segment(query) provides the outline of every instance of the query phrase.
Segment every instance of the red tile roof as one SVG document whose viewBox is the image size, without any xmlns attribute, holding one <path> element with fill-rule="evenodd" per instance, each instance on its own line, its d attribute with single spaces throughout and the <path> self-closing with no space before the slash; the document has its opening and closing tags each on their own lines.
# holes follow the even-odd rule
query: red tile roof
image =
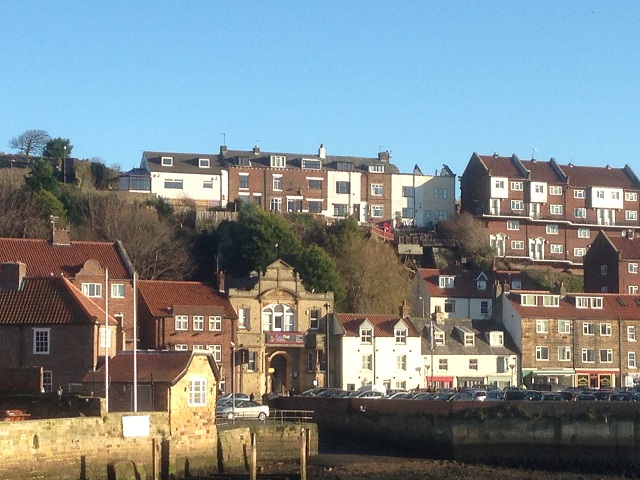
<svg viewBox="0 0 640 480">
<path fill-rule="evenodd" d="M 46 277 L 44 278 L 25 278 L 20 290 L 0 290 L 0 324 L 7 325 L 36 324 L 65 324 L 102 322 L 105 318 L 105 312 L 83 294 L 64 277 Z M 110 321 L 115 323 L 115 319 L 111 316 Z"/>
<path fill-rule="evenodd" d="M 339 321 L 344 327 L 346 336 L 359 336 L 359 329 L 361 325 L 365 320 L 372 324 L 374 331 L 374 336 L 381 337 L 390 337 L 395 336 L 394 327 L 402 317 L 398 315 L 368 314 L 355 314 L 341 313 L 336 315 Z M 407 327 L 407 335 L 411 337 L 421 336 L 409 320 L 405 320 Z"/>
<path fill-rule="evenodd" d="M 537 306 L 522 306 L 519 302 L 519 293 L 511 292 L 507 297 L 512 301 L 512 305 L 522 318 L 533 318 L 592 319 L 615 320 L 619 318 L 627 320 L 640 320 L 640 296 L 636 295 L 608 294 L 572 294 L 560 299 L 558 307 L 548 307 L 540 306 L 540 300 Z M 575 303 L 575 297 L 603 297 L 603 308 L 576 308 Z M 526 292 L 541 295 L 550 293 L 539 292 Z"/>
<path fill-rule="evenodd" d="M 531 172 L 531 180 L 535 182 L 545 182 L 551 184 L 560 184 L 564 183 L 562 178 L 558 177 L 558 176 L 551 166 L 549 162 L 537 160 L 523 160 L 522 163 L 526 169 Z"/>
<path fill-rule="evenodd" d="M 0 263 L 9 262 L 21 262 L 26 264 L 26 275 L 31 277 L 56 276 L 64 275 L 72 279 L 88 259 L 97 260 L 102 268 L 108 268 L 110 278 L 119 279 L 132 279 L 132 274 L 127 267 L 127 261 L 120 252 L 118 243 L 73 241 L 68 245 L 54 245 L 45 240 L 36 239 L 0 238 Z"/>
<path fill-rule="evenodd" d="M 461 271 L 449 273 L 445 270 L 433 269 L 419 269 L 421 275 L 424 280 L 431 297 L 464 298 L 491 298 L 491 281 L 489 276 L 485 274 L 487 278 L 486 290 L 478 290 L 476 287 L 476 280 L 482 272 L 478 271 Z M 448 276 L 455 276 L 453 288 L 441 288 L 439 285 L 439 275 Z"/>
<path fill-rule="evenodd" d="M 207 355 L 215 373 L 216 370 L 215 363 L 211 354 L 195 353 L 189 351 L 155 350 L 137 351 L 137 380 L 142 383 L 159 382 L 174 384 L 186 373 L 194 355 Z M 123 351 L 109 359 L 109 375 L 112 382 L 121 383 L 129 383 L 133 382 L 134 351 Z M 104 375 L 105 364 L 100 369 L 87 373 L 83 379 L 83 383 L 98 382 L 104 381 Z"/>
<path fill-rule="evenodd" d="M 478 155 L 479 157 L 484 163 L 489 170 L 491 176 L 495 176 L 513 178 L 518 178 L 527 179 L 521 173 L 512 160 L 511 157 L 505 157 L 486 155 Z"/>
<path fill-rule="evenodd" d="M 640 260 L 640 238 L 636 237 L 630 238 L 612 235 L 607 235 L 607 238 L 620 253 L 621 260 Z"/>
<path fill-rule="evenodd" d="M 148 280 L 140 280 L 138 284 L 138 289 L 143 300 L 149 308 L 152 315 L 159 317 L 171 316 L 171 312 L 168 308 L 176 305 L 185 306 L 212 306 L 224 308 L 224 316 L 228 318 L 238 318 L 226 295 L 218 291 L 213 285 L 200 282 Z"/>
<path fill-rule="evenodd" d="M 632 190 L 638 190 L 638 188 L 622 168 L 614 168 L 600 167 L 561 165 L 562 169 L 569 179 L 568 182 L 570 186 L 585 187 L 595 186 L 599 187 L 620 188 Z"/>
</svg>

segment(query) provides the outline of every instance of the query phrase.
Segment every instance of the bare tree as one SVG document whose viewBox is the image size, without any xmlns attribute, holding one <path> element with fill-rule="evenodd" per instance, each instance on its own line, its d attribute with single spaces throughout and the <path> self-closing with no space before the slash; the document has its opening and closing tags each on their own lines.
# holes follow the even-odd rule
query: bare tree
<svg viewBox="0 0 640 480">
<path fill-rule="evenodd" d="M 0 237 L 27 238 L 46 238 L 50 230 L 50 225 L 48 219 L 43 215 L 37 199 L 32 193 L 21 187 L 22 182 L 19 183 L 10 181 L 10 179 L 0 179 L 0 213 Z"/>
<path fill-rule="evenodd" d="M 26 131 L 10 140 L 9 147 L 13 149 L 17 149 L 28 157 L 33 154 L 39 155 L 51 139 L 48 132 L 42 130 L 32 129 Z"/>
</svg>

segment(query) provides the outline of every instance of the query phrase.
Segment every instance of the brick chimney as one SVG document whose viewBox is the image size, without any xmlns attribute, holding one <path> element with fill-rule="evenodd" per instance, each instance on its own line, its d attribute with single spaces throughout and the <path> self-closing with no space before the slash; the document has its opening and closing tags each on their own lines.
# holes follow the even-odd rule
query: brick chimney
<svg viewBox="0 0 640 480">
<path fill-rule="evenodd" d="M 220 147 L 220 155 L 224 155 L 227 151 L 227 146 L 225 145 L 221 146 Z"/>
<path fill-rule="evenodd" d="M 260 149 L 258 145 L 255 145 L 253 148 L 253 152 L 256 156 L 260 154 Z"/>
<path fill-rule="evenodd" d="M 388 163 L 390 159 L 390 155 L 389 151 L 384 151 L 386 152 L 379 152 L 378 155 L 378 160 L 384 162 Z"/>
<path fill-rule="evenodd" d="M 217 273 L 217 278 L 218 290 L 221 294 L 225 292 L 225 275 L 224 271 L 220 270 Z"/>
<path fill-rule="evenodd" d="M 26 275 L 26 264 L 19 262 L 8 262 L 0 264 L 0 290 L 19 290 Z"/>
<path fill-rule="evenodd" d="M 411 314 L 411 308 L 408 303 L 406 299 L 404 299 L 402 304 L 400 308 L 400 315 L 402 318 L 406 318 L 410 316 Z"/>
<path fill-rule="evenodd" d="M 64 245 L 68 246 L 71 245 L 70 236 L 70 229 L 67 227 L 57 227 L 56 228 L 54 224 L 52 234 L 52 245 Z"/>
</svg>

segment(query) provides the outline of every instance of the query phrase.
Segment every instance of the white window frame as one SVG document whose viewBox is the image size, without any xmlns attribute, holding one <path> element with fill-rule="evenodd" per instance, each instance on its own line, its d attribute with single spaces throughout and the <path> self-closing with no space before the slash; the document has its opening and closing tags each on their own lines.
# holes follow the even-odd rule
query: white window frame
<svg viewBox="0 0 640 480">
<path fill-rule="evenodd" d="M 188 331 L 189 319 L 190 318 L 186 315 L 175 315 L 175 330 L 178 331 Z"/>
<path fill-rule="evenodd" d="M 571 321 L 569 320 L 559 320 L 558 323 L 558 334 L 563 334 L 567 335 L 571 333 Z"/>
<path fill-rule="evenodd" d="M 405 328 L 396 328 L 395 330 L 394 328 L 395 342 L 397 344 L 406 344 L 407 342 L 407 329 Z"/>
<path fill-rule="evenodd" d="M 630 221 L 634 221 L 638 220 L 638 211 L 636 210 L 626 210 L 625 213 L 625 220 Z"/>
<path fill-rule="evenodd" d="M 524 202 L 521 200 L 511 200 L 511 210 L 516 211 L 520 211 L 524 210 Z"/>
<path fill-rule="evenodd" d="M 555 254 L 562 254 L 563 252 L 564 246 L 561 244 L 551 244 L 550 247 L 550 253 Z"/>
<path fill-rule="evenodd" d="M 199 158 L 199 168 L 210 168 L 211 166 L 210 159 L 208 158 Z"/>
<path fill-rule="evenodd" d="M 539 334 L 548 334 L 548 320 L 544 319 L 539 319 L 537 320 L 536 321 L 536 333 Z"/>
<path fill-rule="evenodd" d="M 519 220 L 508 220 L 507 223 L 507 230 L 510 230 L 515 231 L 519 230 L 520 223 Z"/>
<path fill-rule="evenodd" d="M 599 349 L 599 359 L 600 363 L 613 363 L 613 350 L 611 349 Z M 604 355 L 604 360 L 603 357 L 603 353 Z"/>
<path fill-rule="evenodd" d="M 594 336 L 595 334 L 595 326 L 594 322 L 584 322 L 583 325 L 583 335 L 586 336 Z"/>
<path fill-rule="evenodd" d="M 600 336 L 611 336 L 612 334 L 612 324 L 610 323 L 600 323 Z"/>
<path fill-rule="evenodd" d="M 582 362 L 585 363 L 595 363 L 596 357 L 596 351 L 595 349 L 587 348 L 583 348 L 582 351 Z M 592 360 L 589 359 L 590 353 L 592 354 L 593 358 Z"/>
<path fill-rule="evenodd" d="M 202 315 L 194 315 L 192 318 L 193 331 L 203 331 L 204 329 L 204 316 Z"/>
<path fill-rule="evenodd" d="M 384 207 L 381 205 L 372 205 L 371 208 L 371 216 L 374 218 L 382 218 L 384 215 Z"/>
<path fill-rule="evenodd" d="M 549 189 L 549 194 L 551 195 L 558 196 L 562 195 L 562 187 L 560 186 L 550 186 Z"/>
<path fill-rule="evenodd" d="M 242 190 L 248 190 L 249 188 L 249 173 L 239 173 L 239 189 Z"/>
<path fill-rule="evenodd" d="M 511 248 L 514 250 L 524 250 L 525 247 L 524 240 L 512 240 L 511 243 Z"/>
<path fill-rule="evenodd" d="M 373 338 L 373 329 L 369 327 L 365 327 L 367 328 L 361 328 L 359 333 L 360 341 L 361 344 L 372 344 Z"/>
<path fill-rule="evenodd" d="M 536 357 L 536 361 L 549 361 L 549 347 L 547 346 L 536 346 L 536 352 L 535 350 Z"/>
<path fill-rule="evenodd" d="M 546 234 L 552 235 L 556 235 L 559 234 L 559 226 L 556 224 L 547 224 L 546 227 Z"/>
<path fill-rule="evenodd" d="M 625 201 L 634 201 L 634 202 L 638 200 L 637 192 L 625 192 Z"/>
<path fill-rule="evenodd" d="M 174 350 L 179 351 L 186 351 L 189 349 L 187 344 L 175 344 L 174 346 Z"/>
<path fill-rule="evenodd" d="M 523 182 L 517 181 L 512 181 L 510 184 L 511 190 L 514 191 L 523 191 L 524 187 L 523 189 L 524 185 Z"/>
<path fill-rule="evenodd" d="M 590 229 L 586 228 L 579 228 L 577 234 L 578 238 L 590 238 Z"/>
<path fill-rule="evenodd" d="M 629 263 L 628 266 L 628 273 L 635 274 L 639 273 L 638 272 L 638 263 Z"/>
<path fill-rule="evenodd" d="M 478 359 L 476 358 L 472 358 L 474 359 L 469 359 L 469 363 L 468 368 L 469 370 L 473 370 L 477 371 L 478 369 Z"/>
<path fill-rule="evenodd" d="M 574 217 L 577 218 L 586 218 L 587 214 L 586 213 L 586 208 L 580 207 L 576 207 L 578 208 L 574 208 Z"/>
<path fill-rule="evenodd" d="M 373 365 L 373 355 L 371 354 L 363 354 L 361 357 L 361 370 L 366 371 L 372 371 Z"/>
<path fill-rule="evenodd" d="M 206 378 L 191 378 L 189 381 L 189 391 L 188 406 L 206 406 L 207 398 L 207 382 Z"/>
<path fill-rule="evenodd" d="M 639 287 L 636 285 L 629 285 L 628 288 L 628 293 L 631 294 L 637 294 L 639 290 Z"/>
<path fill-rule="evenodd" d="M 634 341 L 634 343 L 637 339 L 636 334 L 636 327 L 633 325 L 629 325 L 631 326 L 627 326 L 627 341 Z"/>
<path fill-rule="evenodd" d="M 579 257 L 584 257 L 586 254 L 586 248 L 582 247 L 575 247 L 574 250 L 574 256 Z"/>
<path fill-rule="evenodd" d="M 550 214 L 553 215 L 562 215 L 563 213 L 563 205 L 559 204 L 551 204 L 550 207 Z"/>
<path fill-rule="evenodd" d="M 89 298 L 102 298 L 102 283 L 82 283 L 82 293 Z"/>
<path fill-rule="evenodd" d="M 173 166 L 173 157 L 167 156 L 162 156 L 161 159 L 161 166 Z"/>
<path fill-rule="evenodd" d="M 112 283 L 111 286 L 111 298 L 124 298 L 125 296 L 125 285 L 122 283 Z"/>
<path fill-rule="evenodd" d="M 627 357 L 628 368 L 632 369 L 636 369 L 637 367 L 637 357 L 636 352 L 630 351 L 627 354 L 628 359 Z"/>
<path fill-rule="evenodd" d="M 210 350 L 212 354 L 215 361 L 219 363 L 222 362 L 222 345 L 218 344 L 215 344 L 211 345 L 207 345 Z"/>
<path fill-rule="evenodd" d="M 405 355 L 396 355 L 396 370 L 406 371 L 407 367 L 407 356 Z"/>
<path fill-rule="evenodd" d="M 49 355 L 51 348 L 51 328 L 33 328 L 33 338 L 32 353 L 35 355 Z"/>
<path fill-rule="evenodd" d="M 574 190 L 574 198 L 579 198 L 583 199 L 586 197 L 585 190 L 581 189 L 578 189 Z"/>
<path fill-rule="evenodd" d="M 374 196 L 382 196 L 383 194 L 383 184 L 371 184 L 371 195 Z"/>
<path fill-rule="evenodd" d="M 558 361 L 571 361 L 572 358 L 571 353 L 571 347 L 569 346 L 559 346 L 558 349 Z"/>
</svg>

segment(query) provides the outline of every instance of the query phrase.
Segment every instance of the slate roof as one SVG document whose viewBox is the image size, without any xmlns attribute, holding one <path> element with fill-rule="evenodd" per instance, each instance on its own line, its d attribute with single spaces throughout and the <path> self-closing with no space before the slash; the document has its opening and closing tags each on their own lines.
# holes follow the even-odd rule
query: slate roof
<svg viewBox="0 0 640 480">
<path fill-rule="evenodd" d="M 137 352 L 136 364 L 137 368 L 137 382 L 146 383 L 154 382 L 176 384 L 186 373 L 192 360 L 195 355 L 207 355 L 214 374 L 218 378 L 218 372 L 212 355 L 187 351 L 163 350 L 142 350 Z M 123 351 L 109 359 L 109 375 L 113 383 L 129 383 L 133 382 L 134 351 Z M 104 382 L 104 364 L 97 370 L 89 372 L 83 377 L 83 383 Z"/>
<path fill-rule="evenodd" d="M 476 287 L 476 280 L 482 271 L 451 271 L 436 269 L 426 269 L 422 268 L 418 270 L 424 280 L 431 297 L 464 298 L 491 298 L 492 285 L 489 275 L 485 274 L 487 278 L 487 286 L 486 290 L 478 290 Z M 455 276 L 453 288 L 441 288 L 439 285 L 439 276 Z"/>
<path fill-rule="evenodd" d="M 26 264 L 26 276 L 32 277 L 51 276 L 59 276 L 63 275 L 69 278 L 74 278 L 87 260 L 94 259 L 98 261 L 101 267 L 109 269 L 109 277 L 115 279 L 132 279 L 132 273 L 129 269 L 128 262 L 123 253 L 124 251 L 119 243 L 76 241 L 72 241 L 70 245 L 54 245 L 49 241 L 41 239 L 0 238 L 0 263 L 9 262 L 21 262 Z"/>
<path fill-rule="evenodd" d="M 536 282 L 525 272 L 518 270 L 495 270 L 494 275 L 497 279 L 501 285 L 507 284 L 511 286 L 513 280 L 520 280 L 521 284 L 521 288 L 516 290 L 538 290 L 541 286 Z"/>
<path fill-rule="evenodd" d="M 507 332 L 491 321 L 449 318 L 441 322 L 437 322 L 437 327 L 444 331 L 445 340 L 445 344 L 436 346 L 433 352 L 437 355 L 512 355 L 516 353 L 516 348 L 515 344 Z M 470 330 L 475 334 L 474 346 L 465 346 L 464 342 L 455 326 L 460 326 Z M 489 331 L 503 331 L 504 345 L 500 346 L 491 346 L 489 343 Z M 422 337 L 421 352 L 424 355 L 430 354 L 429 343 L 429 336 L 426 332 Z"/>
<path fill-rule="evenodd" d="M 337 170 L 337 162 L 347 162 L 352 163 L 354 167 L 354 171 L 368 172 L 368 165 L 385 165 L 385 169 L 384 173 L 399 173 L 398 167 L 388 162 L 384 162 L 375 157 L 342 156 L 334 155 L 328 155 L 322 160 L 317 153 L 312 154 L 277 152 L 260 152 L 257 156 L 253 151 L 231 150 L 227 150 L 221 155 L 228 166 L 238 166 L 238 158 L 249 158 L 252 167 L 270 167 L 270 158 L 272 155 L 277 156 L 286 156 L 287 168 L 301 168 L 301 159 L 321 159 L 323 170 Z"/>
<path fill-rule="evenodd" d="M 340 313 L 336 315 L 345 332 L 345 336 L 352 337 L 360 336 L 359 329 L 363 322 L 368 321 L 373 327 L 375 337 L 391 337 L 395 336 L 394 326 L 403 318 L 397 315 Z M 404 319 L 407 329 L 407 335 L 411 337 L 419 336 L 420 334 L 415 328 L 412 322 L 408 319 Z"/>
<path fill-rule="evenodd" d="M 550 292 L 519 292 L 511 291 L 507 296 L 514 308 L 522 318 L 553 318 L 586 320 L 590 319 L 599 320 L 614 320 L 618 319 L 631 320 L 640 320 L 640 295 L 618 294 L 612 293 L 608 294 L 592 293 L 566 295 L 560 298 L 558 307 L 549 307 L 541 306 L 540 299 L 537 306 L 524 306 L 520 304 L 520 294 L 550 295 Z M 575 297 L 603 297 L 603 308 L 577 308 Z"/>
<path fill-rule="evenodd" d="M 142 299 L 149 308 L 153 316 L 160 317 L 172 316 L 172 312 L 169 308 L 177 305 L 184 306 L 205 306 L 220 307 L 224 312 L 226 318 L 237 318 L 235 311 L 225 294 L 219 292 L 214 285 L 201 282 L 149 280 L 140 280 L 137 285 Z"/>
<path fill-rule="evenodd" d="M 147 160 L 151 172 L 173 172 L 190 174 L 217 175 L 221 174 L 223 165 L 221 164 L 217 153 L 190 153 L 162 152 L 146 151 L 142 154 Z M 161 163 L 161 157 L 173 157 L 173 166 L 163 166 Z M 210 167 L 199 167 L 199 158 L 205 158 L 210 160 Z"/>
<path fill-rule="evenodd" d="M 0 290 L 0 325 L 38 325 L 91 323 L 105 321 L 105 311 L 86 297 L 67 279 L 63 277 L 46 277 L 42 278 L 25 278 L 19 290 Z M 109 320 L 115 324 L 116 320 L 111 316 Z"/>
</svg>

